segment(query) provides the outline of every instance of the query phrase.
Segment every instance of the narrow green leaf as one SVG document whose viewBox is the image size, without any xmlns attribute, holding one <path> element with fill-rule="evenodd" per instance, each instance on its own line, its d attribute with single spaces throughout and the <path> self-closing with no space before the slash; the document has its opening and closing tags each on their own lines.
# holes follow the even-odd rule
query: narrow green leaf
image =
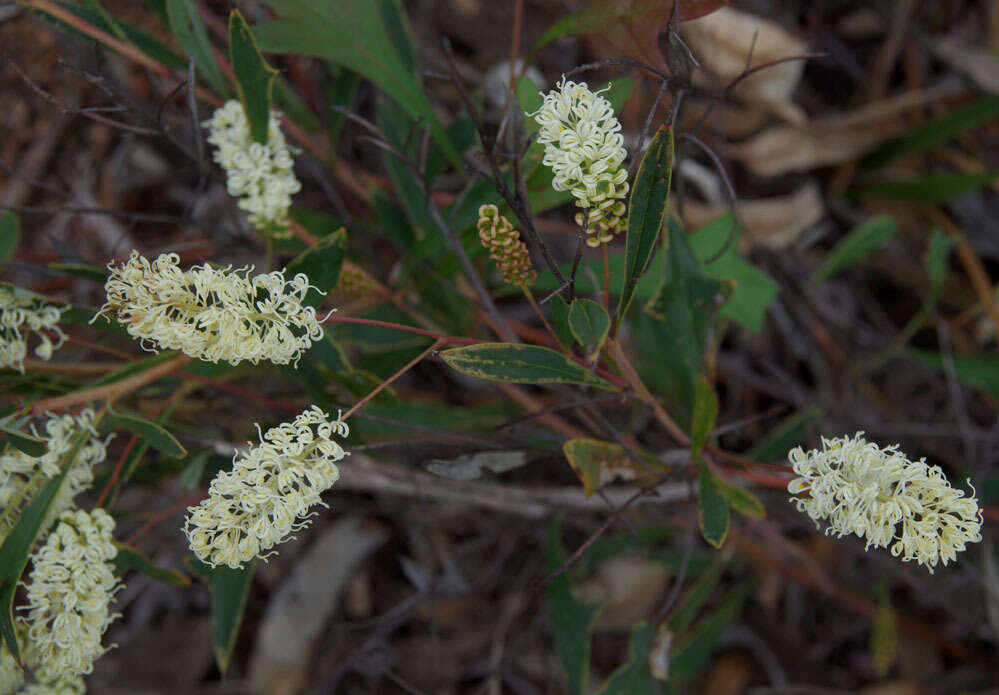
<svg viewBox="0 0 999 695">
<path fill-rule="evenodd" d="M 927 271 L 931 280 L 931 296 L 934 302 L 941 291 L 946 275 L 948 263 L 951 251 L 957 242 L 955 238 L 948 235 L 939 230 L 935 230 L 930 240 L 926 264 Z"/>
<path fill-rule="evenodd" d="M 507 343 L 482 343 L 443 351 L 439 356 L 452 368 L 467 375 L 490 380 L 518 383 L 575 383 L 613 391 L 617 389 L 613 384 L 594 374 L 581 365 L 550 349 L 538 346 Z"/>
<path fill-rule="evenodd" d="M 599 609 L 578 599 L 573 590 L 568 574 L 563 572 L 549 583 L 547 590 L 550 617 L 558 655 L 567 677 L 569 695 L 584 695 L 587 691 L 591 645 L 590 634 Z M 556 572 L 566 560 L 560 538 L 559 523 L 554 519 L 549 530 L 546 552 L 546 568 L 549 573 Z"/>
<path fill-rule="evenodd" d="M 269 52 L 304 54 L 322 57 L 344 66 L 366 77 L 400 104 L 415 118 L 423 119 L 429 127 L 434 140 L 455 167 L 461 168 L 461 157 L 426 97 L 414 71 L 408 68 L 392 37 L 398 37 L 399 26 L 386 27 L 384 1 L 358 0 L 341 0 L 337 2 L 316 2 L 309 0 L 265 0 L 265 4 L 275 9 L 278 19 L 256 25 L 253 30 L 262 51 Z"/>
<path fill-rule="evenodd" d="M 885 678 L 898 656 L 898 646 L 896 621 L 887 585 L 882 581 L 877 586 L 877 609 L 873 621 L 870 639 L 870 651 L 875 671 L 879 678 Z"/>
<path fill-rule="evenodd" d="M 209 580 L 215 656 L 220 673 L 225 674 L 229 664 L 244 614 L 245 608 L 256 566 L 255 559 L 241 569 L 236 570 L 221 566 L 211 570 Z"/>
<path fill-rule="evenodd" d="M 895 234 L 897 226 L 894 218 L 889 215 L 878 215 L 862 223 L 849 232 L 830 252 L 824 263 L 813 275 L 813 282 L 822 282 L 841 272 L 875 250 L 887 244 Z"/>
<path fill-rule="evenodd" d="M 310 291 L 306 303 L 312 306 L 318 306 L 337 282 L 345 255 L 347 243 L 347 233 L 345 227 L 341 229 L 320 239 L 315 245 L 291 261 L 286 267 L 285 274 L 289 278 L 298 273 L 304 273 L 309 279 L 310 284 L 318 288 L 318 292 Z"/>
<path fill-rule="evenodd" d="M 670 660 L 670 684 L 681 683 L 693 677 L 708 660 L 724 630 L 740 613 L 750 590 L 748 580 L 734 590 L 727 593 L 722 603 L 695 627 L 692 634 L 681 641 Z"/>
<path fill-rule="evenodd" d="M 583 298 L 574 300 L 569 310 L 568 322 L 571 332 L 578 342 L 587 349 L 588 353 L 595 353 L 601 348 L 610 328 L 610 318 L 603 306 L 592 300 Z"/>
<path fill-rule="evenodd" d="M 56 0 L 59 6 L 99 29 L 108 33 L 123 32 L 131 43 L 148 56 L 172 68 L 184 68 L 186 62 L 148 33 L 118 18 L 115 18 L 116 27 L 109 25 L 102 15 L 94 9 L 75 2 L 69 2 L 65 0 Z M 59 30 L 89 42 L 93 39 L 67 24 L 40 9 L 36 11 L 48 22 Z"/>
<path fill-rule="evenodd" d="M 34 457 L 39 457 L 44 455 L 47 451 L 47 445 L 45 441 L 31 435 L 26 434 L 17 429 L 4 424 L 0 424 L 0 431 L 4 436 L 4 441 L 10 444 L 27 455 Z"/>
<path fill-rule="evenodd" d="M 766 518 L 766 511 L 764 506 L 757 496 L 747 489 L 732 483 L 717 476 L 714 480 L 729 508 L 745 516 L 758 519 Z"/>
<path fill-rule="evenodd" d="M 216 61 L 207 32 L 198 12 L 191 0 L 165 0 L 170 29 L 180 46 L 194 59 L 196 68 L 205 78 L 218 95 L 224 98 L 229 92 L 226 82 Z"/>
<path fill-rule="evenodd" d="M 665 260 L 663 279 L 657 294 L 645 308 L 645 312 L 656 319 L 659 326 L 656 332 L 655 367 L 660 373 L 660 383 L 669 383 L 665 395 L 690 413 L 694 403 L 697 377 L 701 373 L 709 331 L 718 305 L 716 299 L 731 294 L 731 284 L 710 277 L 705 273 L 693 253 L 685 233 L 671 222 L 668 226 L 669 242 Z"/>
<path fill-rule="evenodd" d="M 176 438 L 160 425 L 137 416 L 113 412 L 109 412 L 105 418 L 104 427 L 108 429 L 122 428 L 131 432 L 165 455 L 174 458 L 182 458 L 187 456 L 187 451 Z"/>
<path fill-rule="evenodd" d="M 188 490 L 192 490 L 199 486 L 206 465 L 213 454 L 212 449 L 204 449 L 191 455 L 190 460 L 181 472 L 180 481 L 183 487 Z"/>
<path fill-rule="evenodd" d="M 993 396 L 999 397 L 999 355 L 989 354 L 953 355 L 954 369 L 959 380 L 970 386 Z M 913 348 L 905 351 L 904 356 L 932 367 L 942 372 L 944 371 L 943 359 L 940 353 L 929 350 Z"/>
<path fill-rule="evenodd" d="M 721 578 L 730 557 L 724 554 L 715 554 L 714 559 L 708 567 L 691 587 L 685 591 L 678 602 L 676 607 L 666 621 L 669 629 L 675 633 L 680 633 L 686 630 L 692 623 L 701 609 L 711 596 Z"/>
<path fill-rule="evenodd" d="M 805 425 L 821 418 L 825 412 L 818 406 L 813 406 L 794 413 L 783 419 L 767 434 L 752 447 L 745 455 L 749 459 L 765 462 L 771 462 L 779 460 L 786 460 L 788 451 L 804 441 Z"/>
<path fill-rule="evenodd" d="M 718 412 L 718 405 L 716 396 L 712 387 L 703 373 L 697 381 L 693 411 L 690 450 L 690 461 L 697 461 L 708 435 L 714 427 Z"/>
<path fill-rule="evenodd" d="M 226 566 L 211 567 L 201 562 L 193 556 L 189 556 L 185 561 L 192 573 L 199 577 L 209 585 L 213 634 L 213 643 L 217 666 L 222 674 L 226 673 L 239 632 L 256 567 L 256 560 L 252 560 L 241 569 L 232 569 Z"/>
<path fill-rule="evenodd" d="M 12 655 L 20 662 L 20 656 L 13 623 L 13 602 L 17 587 L 39 533 L 43 531 L 42 525 L 68 471 L 90 433 L 84 428 L 72 436 L 69 450 L 59 460 L 60 472 L 48 482 L 28 505 L 0 547 L 0 632 Z"/>
<path fill-rule="evenodd" d="M 572 345 L 574 337 L 569 322 L 569 308 L 564 299 L 560 295 L 556 295 L 549 301 L 552 317 L 552 326 L 558 338 L 567 349 Z"/>
<path fill-rule="evenodd" d="M 109 275 L 109 271 L 105 268 L 93 265 L 80 263 L 49 263 L 48 267 L 54 270 L 60 271 L 64 273 L 99 283 L 103 285 L 106 281 Z"/>
<path fill-rule="evenodd" d="M 248 24 L 240 11 L 235 9 L 230 13 L 229 24 L 230 56 L 238 95 L 249 123 L 253 140 L 264 145 L 268 142 L 268 131 L 274 82 L 278 72 L 267 63 L 261 54 Z"/>
<path fill-rule="evenodd" d="M 20 236 L 20 224 L 18 215 L 14 212 L 9 210 L 0 212 L 0 260 L 6 260 L 11 257 L 19 242 Z"/>
<path fill-rule="evenodd" d="M 641 621 L 633 627 L 629 642 L 629 658 L 627 662 L 614 671 L 599 690 L 597 695 L 656 695 L 663 692 L 662 683 L 653 677 L 650 667 L 650 656 L 655 640 L 655 627 L 647 621 Z"/>
<path fill-rule="evenodd" d="M 170 586 L 183 587 L 189 586 L 191 582 L 190 578 L 178 571 L 165 569 L 156 565 L 145 555 L 136 549 L 119 542 L 115 542 L 118 552 L 112 562 L 115 568 L 115 574 L 122 578 L 131 569 Z"/>
<path fill-rule="evenodd" d="M 946 203 L 962 195 L 979 190 L 999 179 L 999 171 L 990 171 L 977 173 L 953 172 L 937 173 L 910 179 L 901 179 L 861 184 L 848 190 L 847 196 L 854 199 L 885 198 L 930 205 L 938 205 Z"/>
<path fill-rule="evenodd" d="M 721 493 L 714 477 L 702 460 L 698 462 L 699 476 L 698 515 L 699 525 L 702 535 L 708 543 L 717 548 L 721 548 L 726 538 L 729 525 L 729 511 L 725 498 Z"/>
<path fill-rule="evenodd" d="M 999 95 L 987 95 L 928 123 L 911 133 L 889 143 L 861 160 L 860 167 L 864 169 L 881 167 L 897 158 L 923 151 L 979 126 L 999 118 Z"/>
<path fill-rule="evenodd" d="M 638 280 L 645 271 L 654 250 L 668 208 L 673 160 L 673 130 L 666 126 L 662 126 L 651 142 L 639 166 L 629 200 L 625 263 L 622 288 L 617 313 L 618 324 L 622 321 L 632 301 Z"/>
</svg>

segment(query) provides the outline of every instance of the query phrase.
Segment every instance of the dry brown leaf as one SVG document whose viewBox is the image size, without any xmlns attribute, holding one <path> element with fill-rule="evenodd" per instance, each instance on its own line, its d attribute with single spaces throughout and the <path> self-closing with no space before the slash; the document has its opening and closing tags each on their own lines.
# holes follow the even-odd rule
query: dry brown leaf
<svg viewBox="0 0 999 695">
<path fill-rule="evenodd" d="M 821 220 L 826 212 L 821 192 L 817 184 L 810 181 L 788 195 L 764 199 L 739 201 L 739 214 L 744 226 L 739 245 L 744 250 L 756 247 L 779 249 L 785 248 L 798 239 L 801 234 Z M 729 212 L 728 206 L 707 204 L 695 201 L 684 201 L 683 212 L 684 223 L 691 228 L 697 228 Z"/>
<path fill-rule="evenodd" d="M 927 90 L 912 92 L 880 101 L 850 112 L 820 118 L 800 126 L 782 126 L 771 128 L 743 143 L 724 146 L 724 154 L 742 162 L 754 173 L 763 177 L 774 177 L 788 172 L 805 171 L 821 166 L 838 164 L 858 157 L 871 150 L 889 138 L 899 136 L 910 130 L 911 126 L 903 116 L 912 109 L 954 93 L 953 86 L 941 86 Z"/>
<path fill-rule="evenodd" d="M 578 589 L 580 598 L 586 602 L 600 604 L 601 609 L 593 628 L 599 631 L 629 631 L 635 623 L 653 613 L 666 586 L 669 572 L 663 565 L 639 556 L 622 556 L 608 560 L 599 566 L 594 576 L 580 585 Z"/>
<path fill-rule="evenodd" d="M 742 74 L 747 67 L 752 68 L 779 60 L 804 54 L 808 48 L 805 42 L 793 36 L 778 24 L 767 19 L 730 7 L 725 7 L 709 15 L 683 24 L 679 30 L 703 68 L 695 78 L 719 88 L 725 87 Z M 802 76 L 805 61 L 793 60 L 759 70 L 740 82 L 734 93 L 751 103 L 764 102 L 775 113 L 793 123 L 803 123 L 806 119 L 804 111 L 791 101 L 791 97 Z"/>
</svg>

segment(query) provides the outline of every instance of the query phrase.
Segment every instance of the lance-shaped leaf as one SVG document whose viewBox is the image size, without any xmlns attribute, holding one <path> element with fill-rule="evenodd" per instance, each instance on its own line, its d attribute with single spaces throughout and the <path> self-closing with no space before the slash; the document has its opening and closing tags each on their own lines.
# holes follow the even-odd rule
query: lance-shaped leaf
<svg viewBox="0 0 999 695">
<path fill-rule="evenodd" d="M 192 0 L 166 0 L 166 8 L 170 29 L 179 44 L 194 60 L 196 68 L 205 78 L 219 96 L 225 97 L 228 93 L 227 84 L 216 61 L 206 29 Z"/>
<path fill-rule="evenodd" d="M 20 225 L 18 215 L 12 211 L 6 211 L 0 214 L 0 260 L 5 260 L 10 258 L 16 248 L 20 238 Z"/>
<path fill-rule="evenodd" d="M 550 305 L 552 317 L 552 326 L 559 340 L 567 347 L 571 346 L 574 338 L 572 331 L 569 324 L 569 307 L 560 295 L 556 295 L 550 300 Z"/>
<path fill-rule="evenodd" d="M 571 332 L 578 342 L 586 349 L 589 354 L 596 353 L 602 346 L 608 334 L 610 326 L 610 318 L 603 306 L 595 301 L 583 298 L 574 300 L 569 310 L 568 322 Z"/>
<path fill-rule="evenodd" d="M 112 412 L 107 414 L 103 424 L 105 429 L 114 429 L 121 428 L 126 429 L 136 435 L 163 454 L 172 458 L 182 458 L 187 456 L 187 451 L 174 436 L 160 425 L 137 416 L 120 413 Z"/>
<path fill-rule="evenodd" d="M 268 130 L 274 81 L 279 72 L 267 64 L 260 52 L 255 39 L 245 19 L 237 9 L 230 13 L 229 26 L 230 54 L 238 95 L 249 123 L 253 140 L 264 145 L 268 142 Z"/>
<path fill-rule="evenodd" d="M 568 440 L 563 444 L 563 451 L 568 461 L 583 483 L 587 499 L 597 490 L 617 478 L 628 480 L 655 480 L 652 471 L 664 469 L 663 464 L 655 457 L 647 452 L 635 451 L 631 454 L 621 445 L 590 438 L 579 437 Z"/>
<path fill-rule="evenodd" d="M 718 412 L 718 405 L 716 397 L 710 383 L 704 375 L 700 375 L 696 387 L 692 421 L 690 451 L 690 458 L 692 462 L 697 460 L 709 433 L 713 428 Z"/>
<path fill-rule="evenodd" d="M 668 208 L 673 158 L 673 133 L 671 128 L 662 126 L 649 145 L 638 169 L 629 201 L 625 264 L 623 282 L 617 315 L 618 322 L 622 321 L 632 301 L 638 280 L 645 271 L 652 256 Z"/>
<path fill-rule="evenodd" d="M 320 291 L 310 291 L 306 303 L 312 306 L 317 306 L 335 285 L 338 279 L 346 251 L 347 233 L 344 227 L 320 239 L 317 243 L 290 262 L 286 267 L 285 276 L 291 277 L 298 273 L 304 273 L 309 279 L 310 284 Z"/>
<path fill-rule="evenodd" d="M 191 582 L 190 578 L 181 572 L 174 570 L 167 570 L 156 565 L 145 555 L 131 546 L 116 542 L 115 544 L 118 550 L 117 554 L 112 561 L 115 569 L 115 574 L 121 577 L 131 570 L 137 571 L 156 580 L 172 586 L 183 587 L 189 586 Z"/>
<path fill-rule="evenodd" d="M 582 695 L 588 691 L 587 686 L 591 646 L 589 637 L 600 608 L 586 603 L 577 598 L 567 572 L 562 572 L 549 583 L 547 593 L 550 615 L 555 641 L 556 650 L 568 680 L 568 691 L 570 695 Z M 566 559 L 560 538 L 559 520 L 554 520 L 550 528 L 546 552 L 546 568 L 549 573 L 553 573 L 563 565 Z"/>
<path fill-rule="evenodd" d="M 201 577 L 209 585 L 210 595 L 214 650 L 217 666 L 222 674 L 226 673 L 239 632 L 256 566 L 255 559 L 240 569 L 234 569 L 224 566 L 219 566 L 214 569 L 190 556 L 186 563 L 194 573 Z"/>
<path fill-rule="evenodd" d="M 406 24 L 398 0 L 339 0 L 335 2 L 318 2 L 307 0 L 266 0 L 265 4 L 275 9 L 278 19 L 256 25 L 254 32 L 262 51 L 313 55 L 323 57 L 357 72 L 371 81 L 406 109 L 412 117 L 423 120 L 429 127 L 434 140 L 454 166 L 460 167 L 461 158 L 426 97 L 414 71 L 407 64 L 406 53 L 410 52 L 399 36 L 405 36 Z M 391 21 L 385 21 L 392 13 L 396 15 Z"/>
<path fill-rule="evenodd" d="M 749 593 L 749 585 L 748 580 L 727 593 L 719 606 L 712 611 L 695 626 L 689 635 L 679 641 L 670 661 L 670 682 L 678 684 L 691 678 L 708 660 L 725 628 L 738 616 Z"/>
<path fill-rule="evenodd" d="M 714 481 L 730 509 L 746 516 L 759 519 L 765 518 L 766 510 L 759 498 L 749 490 L 734 484 L 717 476 Z"/>
<path fill-rule="evenodd" d="M 889 242 L 896 232 L 896 221 L 889 215 L 878 215 L 860 224 L 842 239 L 830 252 L 826 260 L 813 277 L 813 281 L 821 282 L 841 272 L 875 250 Z"/>
<path fill-rule="evenodd" d="M 497 381 L 520 383 L 572 383 L 610 390 L 617 390 L 613 384 L 594 374 L 581 365 L 550 349 L 538 346 L 509 343 L 481 343 L 442 351 L 441 358 L 453 369 L 469 376 Z"/>
<path fill-rule="evenodd" d="M 657 330 L 658 349 L 657 362 L 662 382 L 669 383 L 668 392 L 664 394 L 690 412 L 694 404 L 697 378 L 701 371 L 708 334 L 717 306 L 716 298 L 730 295 L 731 284 L 710 277 L 704 272 L 693 253 L 684 231 L 672 223 L 668 225 L 669 239 L 665 262 L 663 282 L 657 294 L 644 311 L 659 320 L 661 330 Z"/>
<path fill-rule="evenodd" d="M 699 526 L 703 536 L 708 543 L 717 548 L 722 546 L 726 538 L 729 525 L 729 511 L 725 497 L 721 492 L 714 476 L 703 461 L 699 461 L 698 466 L 699 471 L 698 480 L 699 489 L 698 500 L 698 516 Z"/>
<path fill-rule="evenodd" d="M 640 621 L 632 630 L 629 645 L 629 660 L 623 665 L 613 672 L 598 692 L 598 695 L 655 695 L 664 692 L 663 684 L 654 677 L 650 667 L 650 658 L 656 639 L 656 628 L 648 621 Z"/>
<path fill-rule="evenodd" d="M 43 456 L 47 450 L 47 445 L 45 441 L 33 436 L 24 433 L 17 429 L 6 424 L 0 423 L 0 431 L 4 436 L 4 441 L 26 454 L 33 457 Z"/>
<path fill-rule="evenodd" d="M 69 450 L 59 459 L 60 472 L 46 484 L 24 510 L 0 547 L 0 633 L 16 660 L 21 661 L 13 623 L 13 602 L 16 589 L 29 557 L 50 508 L 73 462 L 90 434 L 87 429 L 81 429 L 73 436 Z"/>
</svg>

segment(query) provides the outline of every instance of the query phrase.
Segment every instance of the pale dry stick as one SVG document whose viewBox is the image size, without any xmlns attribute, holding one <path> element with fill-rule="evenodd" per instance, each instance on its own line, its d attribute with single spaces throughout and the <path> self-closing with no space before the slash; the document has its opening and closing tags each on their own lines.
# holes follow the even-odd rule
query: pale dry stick
<svg viewBox="0 0 999 695">
<path fill-rule="evenodd" d="M 604 501 L 594 498 L 586 498 L 584 491 L 577 485 L 549 487 L 533 485 L 525 486 L 479 481 L 456 481 L 434 475 L 420 470 L 381 463 L 361 454 L 354 454 L 345 463 L 349 468 L 337 483 L 337 489 L 387 493 L 431 501 L 440 501 L 465 504 L 530 519 L 543 519 L 560 509 L 600 513 L 609 512 Z M 683 483 L 673 483 L 659 486 L 657 495 L 640 495 L 633 505 L 666 506 L 690 499 L 689 486 Z M 620 508 L 636 493 L 636 488 L 623 486 L 605 489 L 611 503 Z"/>
<path fill-rule="evenodd" d="M 168 374 L 178 368 L 192 361 L 191 357 L 181 354 L 166 362 L 162 363 L 133 376 L 118 382 L 38 401 L 28 406 L 31 413 L 35 415 L 50 411 L 56 411 L 83 403 L 99 400 L 107 400 L 109 403 Z"/>
</svg>

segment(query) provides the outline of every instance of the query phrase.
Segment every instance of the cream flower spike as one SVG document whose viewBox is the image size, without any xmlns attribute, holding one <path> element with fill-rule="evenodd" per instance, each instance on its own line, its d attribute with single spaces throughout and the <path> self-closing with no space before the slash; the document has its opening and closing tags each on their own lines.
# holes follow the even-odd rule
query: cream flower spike
<svg viewBox="0 0 999 695">
<path fill-rule="evenodd" d="M 826 533 L 840 537 L 853 533 L 866 540 L 866 550 L 872 546 L 886 548 L 905 561 L 915 560 L 932 572 L 938 563 L 947 564 L 969 543 L 981 541 L 982 512 L 975 497 L 965 497 L 965 492 L 952 488 L 939 466 L 928 466 L 923 458 L 912 462 L 894 445 L 882 448 L 865 440 L 861 431 L 852 437 L 822 439 L 822 449 L 805 452 L 800 446 L 789 452 L 789 459 L 798 477 L 789 482 L 787 490 L 793 494 L 807 493 L 807 496 L 791 498 L 799 510 L 805 512 L 814 520 L 827 519 L 829 523 Z"/>
<path fill-rule="evenodd" d="M 19 619 L 28 626 L 29 660 L 36 663 L 36 674 L 43 683 L 69 683 L 74 677 L 89 674 L 93 669 L 93 664 L 107 649 L 101 645 L 102 636 L 111 622 L 119 616 L 110 612 L 110 603 L 114 595 L 122 586 L 114 575 L 110 562 L 118 552 L 112 538 L 115 522 L 103 509 L 96 509 L 91 512 L 80 510 L 64 513 L 45 543 L 33 556 L 33 567 L 27 586 L 27 618 Z"/>
<path fill-rule="evenodd" d="M 537 141 L 545 146 L 543 163 L 551 168 L 554 174 L 553 187 L 556 191 L 570 191 L 579 207 L 588 212 L 587 229 L 587 244 L 594 247 L 607 243 L 623 229 L 628 190 L 627 171 L 622 165 L 628 153 L 624 147 L 620 124 L 609 101 L 588 88 L 587 84 L 568 81 L 563 77 L 555 89 L 543 94 L 543 105 L 532 115 L 540 127 Z M 577 224 L 582 224 L 585 216 L 580 212 L 576 217 Z"/>
<path fill-rule="evenodd" d="M 56 307 L 38 298 L 18 297 L 9 286 L 0 286 L 0 367 L 15 367 L 19 372 L 24 373 L 23 362 L 27 355 L 27 344 L 29 333 L 36 333 L 42 342 L 35 349 L 35 355 L 42 360 L 49 360 L 54 351 L 63 345 L 66 336 L 57 325 L 63 312 L 70 307 Z M 55 344 L 45 331 L 50 331 L 56 335 Z"/>
<path fill-rule="evenodd" d="M 0 544 L 17 521 L 17 510 L 28 504 L 37 487 L 58 475 L 60 459 L 71 449 L 71 441 L 78 429 L 87 429 L 91 435 L 84 443 L 70 467 L 65 480 L 53 501 L 42 527 L 47 529 L 61 514 L 72 506 L 74 497 L 92 485 L 94 467 L 106 459 L 106 444 L 112 436 L 102 439 L 94 427 L 95 413 L 90 409 L 85 409 L 75 416 L 47 414 L 43 432 L 32 426 L 31 433 L 46 442 L 47 452 L 39 457 L 32 457 L 20 451 L 11 449 L 0 455 Z M 35 480 L 35 473 L 41 473 L 44 480 Z"/>
<path fill-rule="evenodd" d="M 105 285 L 108 300 L 98 314 L 110 313 L 124 324 L 129 334 L 140 340 L 144 349 L 177 349 L 192 357 L 215 363 L 223 361 L 235 366 L 246 360 L 254 364 L 262 360 L 283 364 L 295 362 L 324 334 L 314 309 L 303 304 L 310 287 L 307 276 L 300 273 L 288 280 L 280 271 L 251 276 L 252 267 L 237 269 L 212 267 L 206 264 L 182 271 L 177 254 L 163 254 L 151 263 L 134 250 L 128 261 L 119 268 L 109 263 L 111 274 Z"/>
<path fill-rule="evenodd" d="M 221 471 L 211 483 L 208 496 L 197 506 L 189 507 L 184 529 L 192 550 L 202 561 L 212 566 L 224 565 L 236 569 L 256 557 L 266 559 L 274 546 L 289 539 L 292 533 L 307 526 L 311 507 L 324 504 L 319 497 L 339 479 L 339 470 L 334 463 L 349 455 L 333 437 L 348 437 L 350 428 L 341 419 L 331 420 L 320 408 L 313 406 L 289 422 L 271 428 L 261 435 L 259 444 L 251 446 L 245 454 L 234 456 L 232 471 Z"/>
<path fill-rule="evenodd" d="M 288 212 L 291 206 L 291 197 L 302 188 L 293 171 L 293 155 L 299 151 L 288 145 L 280 128 L 280 113 L 271 111 L 268 127 L 268 141 L 266 145 L 253 141 L 249 123 L 239 100 L 230 100 L 214 112 L 211 119 L 202 124 L 210 130 L 208 142 L 216 146 L 214 159 L 226 172 L 228 193 L 239 199 L 238 206 L 248 213 L 250 223 L 259 230 L 279 236 L 287 236 L 289 229 Z"/>
</svg>

